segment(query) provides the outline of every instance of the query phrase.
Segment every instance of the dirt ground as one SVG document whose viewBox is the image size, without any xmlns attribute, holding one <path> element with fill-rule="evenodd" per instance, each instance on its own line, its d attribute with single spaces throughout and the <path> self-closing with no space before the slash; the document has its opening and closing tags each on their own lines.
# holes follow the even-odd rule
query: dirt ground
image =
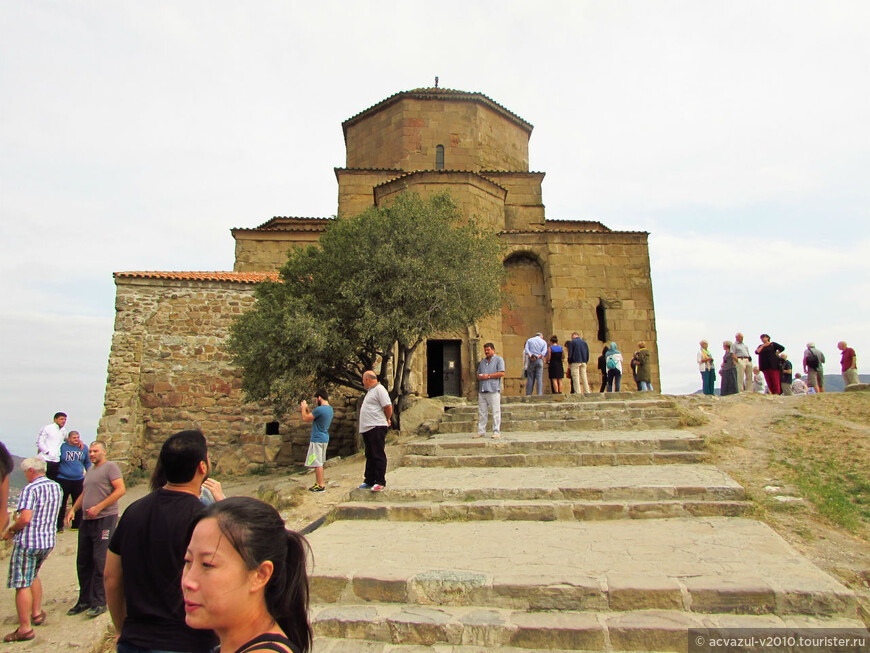
<svg viewBox="0 0 870 653">
<path fill-rule="evenodd" d="M 870 462 L 867 453 L 870 442 L 870 392 L 787 397 L 751 394 L 714 398 L 695 395 L 674 397 L 683 409 L 690 424 L 699 417 L 703 424 L 689 426 L 692 431 L 705 436 L 710 461 L 743 485 L 754 506 L 752 517 L 766 522 L 791 545 L 821 568 L 858 593 L 863 603 L 862 619 L 870 626 L 870 526 L 866 522 L 853 533 L 820 515 L 817 509 L 795 486 L 784 479 L 775 461 L 783 456 L 789 433 L 783 433 L 782 425 L 808 416 L 826 427 L 821 429 L 821 437 L 839 438 L 844 443 L 848 436 L 856 436 L 866 445 L 856 451 L 863 457 L 863 469 L 867 469 Z M 844 401 L 847 397 L 849 410 L 845 410 Z"/>
<path fill-rule="evenodd" d="M 836 395 L 831 394 L 813 406 L 820 397 L 776 397 L 747 394 L 723 398 L 692 395 L 674 397 L 681 409 L 688 428 L 706 437 L 710 461 L 742 483 L 755 506 L 752 516 L 768 523 L 788 542 L 817 565 L 860 594 L 865 604 L 864 621 L 870 622 L 870 527 L 851 533 L 821 517 L 813 505 L 799 496 L 799 492 L 771 471 L 771 464 L 783 444 L 784 435 L 775 426 L 782 418 L 798 414 L 817 413 L 817 419 L 836 424 L 839 430 L 851 430 L 870 438 L 870 395 L 863 393 L 866 408 L 853 415 L 838 410 Z M 91 620 L 83 615 L 68 617 L 64 614 L 75 603 L 78 588 L 75 571 L 76 533 L 67 532 L 60 535 L 58 544 L 40 573 L 45 589 L 44 609 L 49 613 L 46 623 L 36 629 L 36 640 L 16 645 L 15 650 L 30 651 L 78 650 L 88 653 L 112 650 L 109 614 Z M 326 469 L 326 493 L 312 493 L 305 491 L 313 482 L 313 474 L 300 471 L 225 480 L 224 489 L 228 496 L 249 495 L 269 499 L 269 488 L 282 488 L 281 497 L 291 496 L 298 505 L 280 508 L 289 528 L 301 530 L 327 514 L 333 506 L 345 500 L 348 492 L 362 481 L 364 458 L 360 454 L 346 459 L 328 461 Z M 14 591 L 3 588 L 0 609 L 4 629 L 0 636 L 15 629 Z M 398 463 L 402 444 L 394 439 L 387 451 L 391 469 Z M 131 487 L 122 501 L 122 507 L 145 494 L 145 484 Z M 784 501 L 777 500 L 775 496 L 795 498 Z M 774 492 L 769 487 L 780 488 Z"/>
</svg>

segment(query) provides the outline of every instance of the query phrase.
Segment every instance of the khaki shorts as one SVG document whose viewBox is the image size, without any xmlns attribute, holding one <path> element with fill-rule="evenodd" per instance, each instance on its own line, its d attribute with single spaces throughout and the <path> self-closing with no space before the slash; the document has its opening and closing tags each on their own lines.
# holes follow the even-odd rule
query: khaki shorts
<svg viewBox="0 0 870 653">
<path fill-rule="evenodd" d="M 312 442 L 309 445 L 308 452 L 306 457 L 305 466 L 311 468 L 316 468 L 323 467 L 325 462 L 328 443 Z"/>
</svg>

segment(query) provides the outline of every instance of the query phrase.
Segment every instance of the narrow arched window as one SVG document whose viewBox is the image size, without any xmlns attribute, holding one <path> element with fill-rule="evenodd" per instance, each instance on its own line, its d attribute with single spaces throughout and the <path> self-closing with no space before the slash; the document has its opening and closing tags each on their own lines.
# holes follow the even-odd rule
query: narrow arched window
<svg viewBox="0 0 870 653">
<path fill-rule="evenodd" d="M 444 145 L 436 145 L 436 156 L 435 169 L 440 170 L 444 169 Z"/>
<path fill-rule="evenodd" d="M 596 308 L 596 313 L 598 324 L 598 330 L 597 337 L 600 342 L 607 342 L 609 339 L 609 332 L 607 324 L 606 306 L 604 300 L 600 299 L 599 304 Z"/>
</svg>

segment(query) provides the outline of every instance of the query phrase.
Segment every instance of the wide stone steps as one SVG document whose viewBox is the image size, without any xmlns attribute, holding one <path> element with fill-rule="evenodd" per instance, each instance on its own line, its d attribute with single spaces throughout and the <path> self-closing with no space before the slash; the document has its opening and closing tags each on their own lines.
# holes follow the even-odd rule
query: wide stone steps
<svg viewBox="0 0 870 653">
<path fill-rule="evenodd" d="M 678 426 L 680 416 L 671 400 L 657 400 L 611 401 L 579 401 L 506 403 L 502 407 L 502 431 L 533 430 L 595 430 L 629 428 L 673 428 Z M 440 433 L 454 433 L 475 432 L 478 417 L 477 406 L 459 406 L 446 411 L 438 428 Z"/>
<path fill-rule="evenodd" d="M 435 466 L 431 461 L 423 462 L 422 457 L 450 459 L 443 466 L 452 466 L 453 459 L 466 456 L 472 466 L 481 466 L 471 457 L 479 456 L 494 464 L 490 466 L 526 466 L 528 461 L 550 456 L 553 460 L 576 461 L 587 465 L 648 464 L 689 457 L 693 463 L 701 456 L 704 445 L 703 438 L 686 431 L 671 429 L 652 430 L 614 430 L 606 432 L 573 430 L 559 431 L 524 431 L 505 433 L 498 439 L 487 437 L 475 438 L 470 434 L 439 434 L 426 440 L 406 444 L 403 464 L 420 463 Z M 532 456 L 532 458 L 515 458 L 519 454 Z M 691 451 L 695 456 L 677 456 Z"/>
<path fill-rule="evenodd" d="M 337 521 L 308 535 L 316 558 L 311 580 L 311 599 L 314 604 L 338 603 L 345 606 L 372 602 L 434 606 L 469 606 L 526 611 L 570 610 L 583 611 L 675 610 L 689 613 L 766 614 L 857 619 L 857 600 L 854 593 L 807 561 L 763 523 L 741 518 L 707 517 L 699 518 L 589 522 L 480 521 L 439 523 L 429 522 Z"/>
<path fill-rule="evenodd" d="M 501 425 L 501 432 L 537 430 L 564 430 L 568 431 L 587 430 L 612 430 L 632 428 L 637 429 L 657 429 L 676 428 L 679 424 L 679 418 L 666 416 L 634 416 L 630 414 L 617 414 L 610 416 L 601 415 L 578 418 L 526 419 L 506 418 L 503 414 Z M 471 433 L 476 430 L 478 421 L 476 417 L 474 419 L 458 420 L 447 422 L 441 422 L 437 430 L 441 433 Z M 492 428 L 491 417 L 489 427 Z"/>
<path fill-rule="evenodd" d="M 605 453 L 592 453 L 578 454 L 554 452 L 550 453 L 538 453 L 447 455 L 441 456 L 407 455 L 402 457 L 402 465 L 417 467 L 487 467 L 558 467 L 635 465 L 703 463 L 708 457 L 702 452 L 678 451 L 655 451 L 657 452 Z"/>
<path fill-rule="evenodd" d="M 436 607 L 402 604 L 371 604 L 363 606 L 312 606 L 312 624 L 316 639 L 315 653 L 397 653 L 426 650 L 456 653 L 482 653 L 496 648 L 505 653 L 519 653 L 531 651 L 686 651 L 688 631 L 697 630 L 707 635 L 724 634 L 729 629 L 778 629 L 786 633 L 807 635 L 808 628 L 817 636 L 826 630 L 842 635 L 848 628 L 857 635 L 864 632 L 862 623 L 858 620 L 766 615 L 702 615 L 673 610 L 654 610 L 601 613 L 564 610 L 556 612 L 535 612 L 475 607 Z"/>
<path fill-rule="evenodd" d="M 613 412 L 621 412 L 640 409 L 666 409 L 676 411 L 676 405 L 673 400 L 661 397 L 640 398 L 626 399 L 615 400 L 599 399 L 590 395 L 590 397 L 575 399 L 569 396 L 558 399 L 547 397 L 501 397 L 502 414 L 517 416 L 532 414 L 565 414 L 580 415 L 588 413 Z M 476 402 L 448 408 L 443 418 L 450 420 L 462 416 L 477 416 L 478 407 Z"/>
<path fill-rule="evenodd" d="M 712 465 L 649 465 L 645 466 L 612 466 L 533 468 L 417 468 L 405 467 L 394 470 L 388 477 L 388 490 L 380 493 L 357 489 L 351 491 L 350 500 L 394 505 L 409 502 L 484 501 L 488 500 L 561 501 L 646 501 L 667 500 L 718 501 L 741 500 L 745 498 L 744 487 Z"/>
<path fill-rule="evenodd" d="M 387 504 L 374 502 L 353 502 L 336 505 L 334 514 L 336 519 L 379 519 L 397 521 L 423 521 L 522 520 L 541 521 L 570 520 L 585 521 L 621 519 L 651 519 L 685 517 L 724 516 L 742 516 L 752 507 L 751 501 L 690 500 L 668 501 L 533 501 L 511 500 L 495 501 L 485 501 Z"/>
<path fill-rule="evenodd" d="M 741 517 L 751 505 L 739 483 L 705 461 L 703 437 L 674 428 L 680 418 L 670 400 L 621 398 L 609 395 L 605 398 L 503 398 L 502 438 L 476 438 L 477 406 L 451 408 L 438 434 L 406 445 L 401 467 L 388 472 L 385 491 L 351 490 L 347 500 L 335 507 L 326 525 L 308 535 L 316 561 L 311 577 L 311 615 L 317 653 L 417 653 L 426 650 L 455 653 L 558 651 L 688 651 L 689 631 L 725 629 L 850 629 L 863 634 L 856 594 L 806 560 L 764 523 Z"/>
</svg>

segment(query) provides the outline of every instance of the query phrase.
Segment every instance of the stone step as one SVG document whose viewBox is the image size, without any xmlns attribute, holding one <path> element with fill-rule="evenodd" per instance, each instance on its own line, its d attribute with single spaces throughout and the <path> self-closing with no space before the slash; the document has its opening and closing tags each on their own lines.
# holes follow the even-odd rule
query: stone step
<svg viewBox="0 0 870 653">
<path fill-rule="evenodd" d="M 586 399 L 574 400 L 570 399 L 560 400 L 547 399 L 535 401 L 530 401 L 525 398 L 509 397 L 503 397 L 501 402 L 503 414 L 521 415 L 526 413 L 530 414 L 538 412 L 581 413 L 608 411 L 617 411 L 640 409 L 663 409 L 676 410 L 676 403 L 669 399 L 634 399 L 610 400 Z M 444 418 L 448 419 L 452 416 L 469 415 L 476 416 L 478 409 L 476 401 L 466 404 L 446 408 Z"/>
<path fill-rule="evenodd" d="M 672 429 L 679 426 L 681 420 L 677 417 L 663 416 L 640 416 L 636 417 L 626 414 L 616 414 L 612 415 L 592 415 L 582 418 L 536 419 L 508 419 L 502 415 L 501 432 L 526 431 L 549 431 L 608 430 L 637 429 Z M 478 422 L 476 418 L 438 423 L 438 433 L 475 433 Z M 491 418 L 489 427 L 491 430 Z"/>
<path fill-rule="evenodd" d="M 624 465 L 630 460 L 623 454 L 635 454 L 644 455 L 680 452 L 701 452 L 705 446 L 703 438 L 687 431 L 669 428 L 652 430 L 613 430 L 608 432 L 575 430 L 557 431 L 520 431 L 505 433 L 498 440 L 487 437 L 475 438 L 470 434 L 438 434 L 428 439 L 407 443 L 404 450 L 408 456 L 452 457 L 469 455 L 496 456 L 519 454 L 531 454 L 538 455 L 564 453 L 575 455 L 590 455 L 589 464 L 617 464 L 617 458 L 605 456 L 621 455 Z M 635 462 L 642 462 L 644 458 L 638 457 Z"/>
<path fill-rule="evenodd" d="M 704 462 L 707 458 L 705 453 L 698 451 L 655 451 L 647 453 L 539 453 L 520 453 L 438 456 L 416 455 L 404 455 L 401 460 L 402 466 L 421 467 L 475 467 L 479 468 L 500 467 L 569 467 L 592 466 L 641 465 L 676 464 L 696 464 Z"/>
<path fill-rule="evenodd" d="M 625 466 L 515 468 L 423 468 L 401 467 L 388 473 L 386 490 L 379 493 L 358 489 L 351 490 L 350 500 L 377 503 L 507 501 L 651 501 L 674 500 L 697 501 L 739 501 L 745 498 L 744 487 L 712 465 L 639 465 Z"/>
<path fill-rule="evenodd" d="M 670 403 L 675 403 L 671 397 L 655 393 L 622 392 L 618 393 L 606 393 L 592 392 L 584 395 L 566 393 L 558 394 L 549 393 L 542 395 L 502 395 L 502 404 L 509 404 L 574 403 L 580 404 L 603 402 L 619 404 L 631 401 L 638 401 L 653 402 L 658 401 Z"/>
<path fill-rule="evenodd" d="M 505 402 L 503 397 L 502 414 L 502 431 L 531 430 L 557 430 L 586 429 L 595 430 L 625 428 L 673 428 L 679 425 L 680 415 L 672 400 L 648 399 L 613 401 L 564 400 L 560 401 L 525 401 L 521 403 Z M 477 408 L 474 404 L 449 408 L 442 417 L 439 426 L 439 431 L 443 433 L 475 432 L 477 423 Z"/>
<path fill-rule="evenodd" d="M 617 410 L 591 410 L 581 411 L 569 409 L 562 409 L 538 407 L 528 410 L 518 410 L 518 408 L 502 407 L 502 421 L 579 420 L 583 420 L 602 417 L 607 418 L 613 418 L 621 416 L 640 419 L 662 417 L 679 417 L 678 411 L 674 408 L 665 407 L 621 408 Z M 465 410 L 461 412 L 451 411 L 444 414 L 441 421 L 447 423 L 477 421 L 479 413 L 476 407 L 472 410 Z"/>
<path fill-rule="evenodd" d="M 397 504 L 358 501 L 336 505 L 334 515 L 336 519 L 380 519 L 398 521 L 429 521 L 516 520 L 549 521 L 564 520 L 591 521 L 621 519 L 654 519 L 684 517 L 741 516 L 751 508 L 751 502 L 738 500 L 726 501 L 701 500 L 658 501 L 514 501 L 447 501 L 435 504 L 414 502 Z"/>
<path fill-rule="evenodd" d="M 838 636 L 867 637 L 867 631 L 862 622 L 852 619 L 824 619 L 812 617 L 780 617 L 769 615 L 694 614 L 671 610 L 600 613 L 576 611 L 536 612 L 476 607 L 427 606 L 377 603 L 351 606 L 311 606 L 311 621 L 315 636 L 315 653 L 419 653 L 422 646 L 436 653 L 483 653 L 496 649 L 509 653 L 528 653 L 535 651 L 687 651 L 689 635 L 721 636 L 739 630 L 758 629 L 792 636 L 829 633 Z"/>
<path fill-rule="evenodd" d="M 361 604 L 372 602 L 435 606 L 473 606 L 514 610 L 573 610 L 591 612 L 642 610 L 667 610 L 698 614 L 753 614 L 800 615 L 857 619 L 857 600 L 854 593 L 810 563 L 765 524 L 744 518 L 704 517 L 694 518 L 578 522 L 492 521 L 449 522 L 335 521 L 307 535 L 316 559 L 311 581 L 312 603 Z"/>
</svg>

